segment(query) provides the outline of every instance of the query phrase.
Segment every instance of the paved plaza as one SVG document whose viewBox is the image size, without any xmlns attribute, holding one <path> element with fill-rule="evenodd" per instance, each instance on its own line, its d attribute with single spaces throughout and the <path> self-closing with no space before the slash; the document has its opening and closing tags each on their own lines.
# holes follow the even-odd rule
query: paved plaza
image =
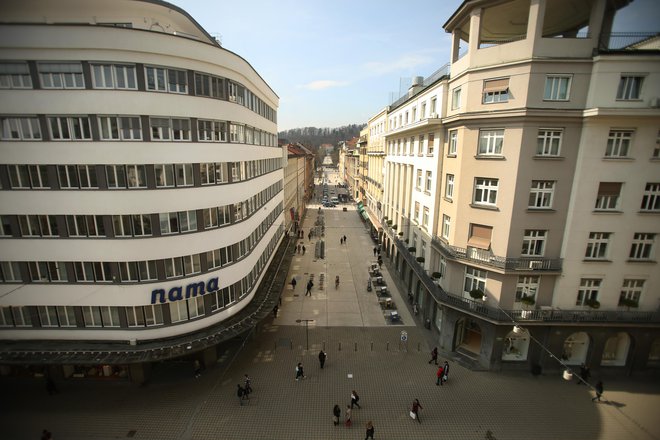
<svg viewBox="0 0 660 440">
<path fill-rule="evenodd" d="M 60 393 L 49 397 L 43 382 L 33 379 L 1 378 L 0 439 L 23 440 L 38 439 L 43 428 L 51 430 L 55 440 L 156 439 L 160 440 L 245 439 L 364 439 L 366 421 L 374 421 L 376 439 L 412 439 L 501 440 L 558 439 L 645 440 L 660 439 L 660 423 L 656 420 L 660 403 L 660 384 L 658 380 L 621 377 L 605 377 L 604 403 L 592 403 L 593 392 L 587 387 L 562 380 L 558 373 L 535 377 L 526 372 L 499 373 L 467 370 L 448 353 L 439 356 L 450 363 L 449 382 L 441 387 L 435 384 L 436 365 L 429 365 L 432 333 L 420 324 L 390 277 L 387 258 L 382 269 L 403 323 L 390 325 L 375 293 L 366 291 L 368 263 L 373 259 L 373 242 L 354 208 L 324 208 L 326 255 L 322 260 L 314 255 L 316 238 L 308 239 L 306 235 L 318 217 L 317 205 L 311 205 L 302 227 L 306 254 L 295 254 L 288 275 L 297 279 L 296 290 L 287 284 L 277 318 L 269 317 L 247 339 L 230 341 L 218 363 L 195 380 L 191 363 L 171 361 L 155 365 L 151 380 L 142 386 L 120 381 L 73 380 L 57 383 Z M 332 409 L 335 404 L 342 406 L 342 418 L 352 390 L 358 391 L 362 408 L 353 410 L 353 427 L 333 426 Z M 248 403 L 240 406 L 235 387 L 247 372 L 251 377 L 254 391 Z M 422 403 L 421 424 L 409 417 L 409 410 L 415 397 Z M 294 368 L 299 361 L 304 364 L 306 379 L 296 382 Z M 318 353 L 322 348 L 329 354 L 324 369 L 319 368 Z M 304 296 L 306 282 L 313 274 L 314 284 L 311 296 Z M 407 344 L 401 344 L 401 331 L 407 332 Z M 340 287 L 335 290 L 334 277 L 340 275 Z M 296 320 L 312 320 L 307 328 Z M 339 236 L 347 236 L 347 244 L 340 244 Z"/>
</svg>

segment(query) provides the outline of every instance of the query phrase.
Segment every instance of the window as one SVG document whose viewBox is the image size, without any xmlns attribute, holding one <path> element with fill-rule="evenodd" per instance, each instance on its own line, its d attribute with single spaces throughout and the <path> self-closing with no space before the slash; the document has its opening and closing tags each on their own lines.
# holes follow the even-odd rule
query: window
<svg viewBox="0 0 660 440">
<path fill-rule="evenodd" d="M 576 303 L 577 306 L 583 306 L 587 305 L 591 302 L 598 301 L 598 294 L 602 279 L 598 279 L 582 278 L 580 281 L 580 289 L 579 287 Z"/>
<path fill-rule="evenodd" d="M 180 277 L 184 276 L 183 267 L 183 262 L 181 256 L 176 258 L 170 258 L 164 260 L 165 266 L 165 270 L 166 278 L 168 279 Z"/>
<path fill-rule="evenodd" d="M 430 111 L 431 117 L 437 117 L 437 99 L 438 98 L 434 97 L 432 99 L 431 97 Z"/>
<path fill-rule="evenodd" d="M 424 135 L 420 135 L 418 139 L 419 139 L 418 146 L 418 155 L 422 155 L 424 151 L 425 136 Z"/>
<path fill-rule="evenodd" d="M 38 309 L 39 317 L 42 327 L 76 327 L 76 319 L 73 306 L 39 306 Z"/>
<path fill-rule="evenodd" d="M 163 235 L 176 233 L 193 232 L 197 230 L 197 224 L 196 211 L 187 211 L 164 213 L 159 213 L 159 218 L 161 233 Z"/>
<path fill-rule="evenodd" d="M 423 211 L 422 225 L 424 228 L 428 228 L 429 220 L 429 208 L 424 206 Z"/>
<path fill-rule="evenodd" d="M 172 118 L 172 125 L 173 139 L 176 140 L 190 141 L 191 137 L 190 120 L 188 119 L 180 119 Z"/>
<path fill-rule="evenodd" d="M 131 282 L 155 280 L 158 279 L 156 269 L 156 263 L 153 259 L 148 261 L 128 262 L 119 262 L 119 268 L 120 276 L 122 282 Z"/>
<path fill-rule="evenodd" d="M 186 71 L 149 66 L 145 66 L 146 82 L 146 88 L 147 90 L 186 94 L 187 92 L 187 75 Z"/>
<path fill-rule="evenodd" d="M 92 140 L 91 130 L 88 117 L 47 117 L 48 121 L 52 140 Z"/>
<path fill-rule="evenodd" d="M 420 113 L 420 119 L 425 119 L 426 117 L 426 102 L 424 102 L 421 104 Z"/>
<path fill-rule="evenodd" d="M 19 222 L 21 233 L 23 237 L 55 237 L 59 236 L 58 231 L 57 218 L 53 215 L 24 215 L 19 217 Z"/>
<path fill-rule="evenodd" d="M 547 230 L 525 230 L 524 233 L 521 254 L 523 256 L 544 256 L 544 250 L 547 233 Z"/>
<path fill-rule="evenodd" d="M 181 140 L 190 141 L 190 120 L 186 119 L 168 118 L 150 118 L 150 124 L 152 140 L 160 140 L 164 141 L 175 140 Z"/>
<path fill-rule="evenodd" d="M 426 171 L 425 190 L 426 192 L 430 192 L 432 187 L 432 172 L 430 171 Z"/>
<path fill-rule="evenodd" d="M 22 281 L 22 279 L 19 262 L 3 261 L 0 264 L 0 280 L 3 282 L 18 282 Z"/>
<path fill-rule="evenodd" d="M 589 235 L 585 256 L 585 259 L 590 259 L 603 260 L 607 258 L 608 246 L 611 234 L 603 232 L 591 232 Z"/>
<path fill-rule="evenodd" d="M 469 292 L 473 290 L 479 290 L 485 294 L 485 286 L 487 278 L 487 271 L 481 270 L 468 266 L 466 268 L 464 283 L 464 295 L 469 296 Z"/>
<path fill-rule="evenodd" d="M 559 156 L 563 131 L 562 129 L 540 129 L 537 138 L 536 156 L 544 156 L 555 157 Z"/>
<path fill-rule="evenodd" d="M 68 279 L 65 263 L 63 262 L 29 262 L 28 265 L 30 276 L 30 280 L 33 282 L 60 282 L 67 281 Z"/>
<path fill-rule="evenodd" d="M 475 181 L 474 204 L 481 205 L 495 206 L 497 201 L 498 183 L 498 179 L 480 178 L 476 178 Z"/>
<path fill-rule="evenodd" d="M 147 214 L 136 214 L 131 216 L 134 236 L 152 236 L 151 219 L 151 215 Z"/>
<path fill-rule="evenodd" d="M 66 218 L 68 232 L 70 237 L 105 237 L 105 227 L 103 221 L 103 216 L 91 215 L 68 215 Z"/>
<path fill-rule="evenodd" d="M 569 100 L 571 84 L 572 80 L 571 76 L 551 75 L 546 76 L 544 94 L 544 100 L 557 101 L 565 101 Z"/>
<path fill-rule="evenodd" d="M 534 180 L 532 182 L 528 204 L 528 208 L 535 209 L 548 209 L 552 208 L 553 197 L 555 184 L 555 181 L 542 181 Z"/>
<path fill-rule="evenodd" d="M 102 140 L 141 140 L 142 138 L 141 122 L 139 117 L 128 117 L 104 116 L 98 118 L 99 122 L 100 136 Z"/>
<path fill-rule="evenodd" d="M 459 109 L 461 105 L 461 88 L 459 87 L 452 90 L 452 104 L 451 109 L 454 110 Z"/>
<path fill-rule="evenodd" d="M 178 187 L 193 186 L 193 168 L 192 164 L 175 164 L 176 178 L 176 184 Z"/>
<path fill-rule="evenodd" d="M 518 276 L 517 284 L 516 287 L 515 302 L 520 302 L 523 297 L 535 298 L 539 288 L 539 276 Z"/>
<path fill-rule="evenodd" d="M 483 92 L 483 103 L 485 104 L 492 103 L 507 102 L 509 97 L 509 78 L 505 78 L 501 79 L 489 80 L 484 81 Z"/>
<path fill-rule="evenodd" d="M 42 139 L 41 130 L 38 118 L 34 117 L 0 117 L 0 139 L 5 140 L 38 140 Z"/>
<path fill-rule="evenodd" d="M 622 183 L 618 182 L 600 182 L 595 207 L 596 210 L 610 211 L 618 209 Z"/>
<path fill-rule="evenodd" d="M 468 250 L 468 256 L 475 258 L 482 258 L 484 254 L 469 248 L 474 248 L 486 250 L 490 250 L 493 227 L 489 226 L 476 224 L 469 224 L 469 237 L 467 242 Z M 486 258 L 490 259 L 490 255 Z"/>
<path fill-rule="evenodd" d="M 138 267 L 141 281 L 152 280 L 157 280 L 158 278 L 156 266 L 156 260 L 149 260 L 147 261 L 138 261 Z"/>
<path fill-rule="evenodd" d="M 149 305 L 145 306 L 125 307 L 125 310 L 127 318 L 128 327 L 146 327 L 159 325 L 163 325 L 163 320 L 162 309 L 160 305 Z"/>
<path fill-rule="evenodd" d="M 641 89 L 644 78 L 644 76 L 622 75 L 619 82 L 616 98 L 618 100 L 639 100 L 641 95 Z"/>
<path fill-rule="evenodd" d="M 416 179 L 416 188 L 417 190 L 421 190 L 422 186 L 422 170 L 420 169 L 418 169 L 416 173 L 417 178 Z"/>
<path fill-rule="evenodd" d="M 628 157 L 629 150 L 631 143 L 633 131 L 627 130 L 611 130 L 609 133 L 605 157 L 615 158 Z"/>
<path fill-rule="evenodd" d="M 449 132 L 449 140 L 448 155 L 453 156 L 457 155 L 457 130 L 453 130 Z"/>
<path fill-rule="evenodd" d="M 174 178 L 174 165 L 170 164 L 164 164 L 162 165 L 155 165 L 156 187 L 160 188 L 167 187 L 175 187 Z"/>
<path fill-rule="evenodd" d="M 92 71 L 93 87 L 99 89 L 137 89 L 136 70 L 134 65 L 106 64 L 92 64 L 91 67 Z"/>
<path fill-rule="evenodd" d="M 655 145 L 652 154 L 652 159 L 660 159 L 660 131 L 658 131 L 658 132 Z"/>
<path fill-rule="evenodd" d="M 198 137 L 200 142 L 227 142 L 227 122 L 207 120 L 197 120 L 198 128 Z"/>
<path fill-rule="evenodd" d="M 82 72 L 82 67 L 81 63 L 39 63 L 37 65 L 42 88 L 47 89 L 77 89 L 84 88 L 84 80 Z"/>
<path fill-rule="evenodd" d="M 638 306 L 645 282 L 645 280 L 641 279 L 624 279 L 620 294 L 618 306 L 624 306 L 626 302 L 634 302 Z"/>
<path fill-rule="evenodd" d="M 230 142 L 235 143 L 245 143 L 245 126 L 233 123 L 230 123 L 229 127 L 230 135 Z"/>
<path fill-rule="evenodd" d="M 447 174 L 446 176 L 445 193 L 445 197 L 450 200 L 453 200 L 454 186 L 454 175 L 452 174 Z"/>
<path fill-rule="evenodd" d="M 119 314 L 119 307 L 97 306 L 83 306 L 82 309 L 84 323 L 85 327 L 120 327 Z"/>
<path fill-rule="evenodd" d="M 414 122 L 417 120 L 417 109 L 418 108 L 414 107 L 412 109 L 412 117 L 411 122 L 415 123 Z"/>
<path fill-rule="evenodd" d="M 126 188 L 126 168 L 122 165 L 107 165 L 106 168 L 107 181 L 109 189 Z M 60 177 L 60 184 L 62 187 L 62 180 Z"/>
<path fill-rule="evenodd" d="M 419 202 L 415 202 L 414 207 L 414 212 L 413 221 L 417 223 L 419 222 L 420 210 L 420 204 Z"/>
<path fill-rule="evenodd" d="M 183 263 L 184 273 L 186 276 L 194 274 L 197 274 L 201 272 L 201 265 L 200 261 L 199 254 L 190 255 L 182 257 Z"/>
<path fill-rule="evenodd" d="M 449 216 L 443 214 L 443 215 L 442 238 L 449 239 L 451 221 Z"/>
<path fill-rule="evenodd" d="M 433 155 L 434 153 L 434 133 L 429 133 L 428 136 L 428 140 L 427 155 Z"/>
<path fill-rule="evenodd" d="M 0 326 L 11 327 L 11 326 L 20 327 L 32 327 L 32 322 L 31 317 L 27 307 L 21 306 L 13 306 L 9 307 L 0 307 Z"/>
<path fill-rule="evenodd" d="M 38 189 L 46 189 L 50 188 L 48 177 L 47 166 L 43 165 L 8 165 L 9 177 L 11 188 L 16 189 L 27 189 L 31 188 Z"/>
<path fill-rule="evenodd" d="M 502 150 L 504 131 L 503 129 L 498 129 L 496 130 L 480 130 L 479 134 L 478 155 L 481 156 L 502 156 Z"/>
<path fill-rule="evenodd" d="M 635 233 L 633 239 L 629 256 L 630 260 L 651 260 L 653 257 L 653 246 L 654 242 L 655 234 L 651 233 Z"/>
<path fill-rule="evenodd" d="M 652 212 L 660 212 L 660 183 L 646 183 L 645 189 L 640 209 L 643 211 Z"/>
<path fill-rule="evenodd" d="M 223 78 L 208 75 L 199 73 L 196 72 L 194 76 L 195 80 L 195 91 L 196 95 L 217 98 L 223 98 L 224 96 Z"/>
<path fill-rule="evenodd" d="M 18 63 L 0 63 L 0 89 L 32 89 L 32 82 L 27 63 L 16 62 Z"/>
</svg>

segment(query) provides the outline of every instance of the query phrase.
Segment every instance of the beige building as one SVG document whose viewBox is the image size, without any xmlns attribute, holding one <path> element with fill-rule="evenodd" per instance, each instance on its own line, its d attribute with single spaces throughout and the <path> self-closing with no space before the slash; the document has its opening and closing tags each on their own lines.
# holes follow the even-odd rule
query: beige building
<svg viewBox="0 0 660 440">
<path fill-rule="evenodd" d="M 610 32 L 615 9 L 607 0 L 587 2 L 531 0 L 495 1 L 465 1 L 443 27 L 452 34 L 451 75 L 444 83 L 446 97 L 437 126 L 418 127 L 419 101 L 427 89 L 394 104 L 388 113 L 385 203 L 390 244 L 387 248 L 413 299 L 438 336 L 438 345 L 486 368 L 565 368 L 531 340 L 541 341 L 568 366 L 588 363 L 595 368 L 622 368 L 642 370 L 660 365 L 660 274 L 655 257 L 660 228 L 660 156 L 659 137 L 660 57 L 653 45 L 632 41 L 618 45 L 618 35 Z M 439 143 L 437 157 L 418 158 L 423 132 Z M 425 221 L 424 208 L 429 206 L 429 216 Z M 513 332 L 512 321 L 521 325 Z"/>
<path fill-rule="evenodd" d="M 382 238 L 383 228 L 381 222 L 383 216 L 384 172 L 385 150 L 385 134 L 387 127 L 387 107 L 369 120 L 367 126 L 364 131 L 367 140 L 366 147 L 366 158 L 363 167 L 363 185 L 364 189 L 363 200 L 367 216 L 371 226 L 371 231 L 380 241 Z"/>
</svg>

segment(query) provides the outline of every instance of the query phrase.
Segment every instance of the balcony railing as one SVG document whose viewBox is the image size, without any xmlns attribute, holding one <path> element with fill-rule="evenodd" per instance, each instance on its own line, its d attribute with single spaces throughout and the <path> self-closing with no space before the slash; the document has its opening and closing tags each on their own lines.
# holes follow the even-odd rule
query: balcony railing
<svg viewBox="0 0 660 440">
<path fill-rule="evenodd" d="M 510 258 L 494 255 L 488 251 L 472 247 L 464 248 L 449 245 L 434 235 L 431 242 L 447 257 L 454 260 L 460 260 L 504 270 L 514 270 L 553 271 L 562 271 L 562 259 L 548 259 L 531 257 L 519 258 Z"/>
<path fill-rule="evenodd" d="M 660 312 L 617 311 L 561 310 L 556 309 L 540 310 L 506 310 L 488 305 L 483 301 L 470 299 L 444 291 L 441 287 L 437 285 L 424 269 L 408 251 L 404 242 L 398 239 L 393 239 L 399 253 L 413 270 L 427 290 L 437 303 L 441 303 L 455 309 L 462 310 L 489 320 L 505 323 L 519 322 L 552 323 L 562 322 L 567 323 L 660 323 Z M 395 237 L 395 231 L 387 227 L 392 237 Z"/>
<path fill-rule="evenodd" d="M 615 32 L 617 33 L 602 34 L 600 40 L 599 49 L 604 50 L 660 50 L 660 33 L 656 32 Z"/>
</svg>

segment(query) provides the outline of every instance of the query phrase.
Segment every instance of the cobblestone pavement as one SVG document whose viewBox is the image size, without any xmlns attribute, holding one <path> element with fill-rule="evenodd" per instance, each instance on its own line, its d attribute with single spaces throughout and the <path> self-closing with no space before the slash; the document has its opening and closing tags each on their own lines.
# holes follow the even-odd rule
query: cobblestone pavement
<svg viewBox="0 0 660 440">
<path fill-rule="evenodd" d="M 417 324 L 393 282 L 392 295 L 405 325 L 388 325 L 374 293 L 366 292 L 366 265 L 372 258 L 373 244 L 355 212 L 336 210 L 326 214 L 328 251 L 326 260 L 315 259 L 309 248 L 305 256 L 295 257 L 289 275 L 308 276 L 322 267 L 327 274 L 341 274 L 340 289 L 313 289 L 312 296 L 304 297 L 304 282 L 299 281 L 296 292 L 286 288 L 279 318 L 269 318 L 246 340 L 235 339 L 226 345 L 217 365 L 205 371 L 200 379 L 193 379 L 191 362 L 168 362 L 156 364 L 150 382 L 143 386 L 118 381 L 70 380 L 58 384 L 61 393 L 49 397 L 44 383 L 34 379 L 0 378 L 0 440 L 36 440 L 44 427 L 52 431 L 56 440 L 156 439 L 161 440 L 249 439 L 364 439 L 366 421 L 374 421 L 376 439 L 530 440 L 537 439 L 660 440 L 657 410 L 660 406 L 660 383 L 657 379 L 605 378 L 604 403 L 591 403 L 592 392 L 587 387 L 564 381 L 556 374 L 534 377 L 527 373 L 497 373 L 468 370 L 443 353 L 439 360 L 450 360 L 449 382 L 441 387 L 435 384 L 436 366 L 428 364 L 432 333 Z M 332 425 L 332 406 L 340 404 L 343 414 L 353 389 L 359 393 L 361 409 L 354 408 L 352 428 Z M 245 373 L 251 375 L 254 391 L 248 404 L 241 406 L 235 392 Z M 415 397 L 422 403 L 421 424 L 409 417 L 410 405 Z M 294 381 L 296 363 L 303 362 L 307 379 Z M 312 206 L 303 226 L 306 235 L 316 216 Z M 318 351 L 323 348 L 329 355 L 324 369 L 319 368 Z M 316 319 L 307 329 L 295 319 Z M 408 332 L 407 345 L 400 344 L 401 330 Z M 339 245 L 339 234 L 349 237 L 346 246 Z"/>
</svg>

